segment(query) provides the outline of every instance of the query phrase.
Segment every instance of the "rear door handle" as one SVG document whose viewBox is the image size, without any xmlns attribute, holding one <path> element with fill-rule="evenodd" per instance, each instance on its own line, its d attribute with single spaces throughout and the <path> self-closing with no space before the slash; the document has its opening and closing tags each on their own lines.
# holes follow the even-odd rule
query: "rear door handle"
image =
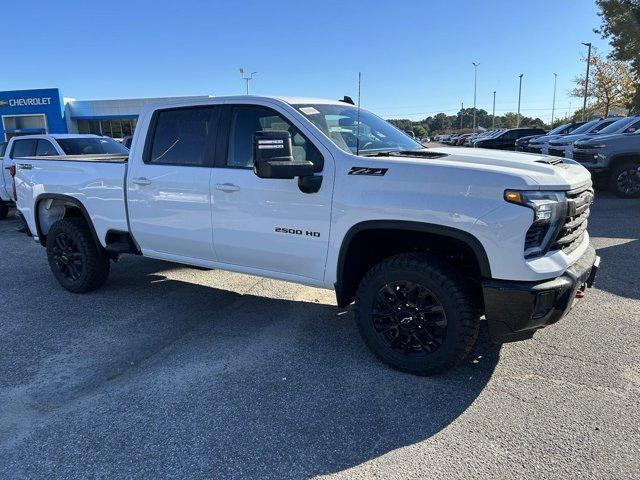
<svg viewBox="0 0 640 480">
<path fill-rule="evenodd" d="M 228 183 L 224 183 L 226 184 L 216 184 L 215 187 L 216 190 L 227 192 L 235 192 L 240 190 L 240 187 L 236 185 Z"/>
<path fill-rule="evenodd" d="M 143 186 L 150 185 L 152 181 L 145 177 L 137 177 L 139 178 L 134 178 L 132 179 L 132 183 Z"/>
</svg>

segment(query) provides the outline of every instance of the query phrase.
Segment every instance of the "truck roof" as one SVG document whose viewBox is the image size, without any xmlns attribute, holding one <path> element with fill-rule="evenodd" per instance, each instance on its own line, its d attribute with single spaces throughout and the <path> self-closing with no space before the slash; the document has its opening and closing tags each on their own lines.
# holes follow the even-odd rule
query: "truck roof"
<svg viewBox="0 0 640 480">
<path fill-rule="evenodd" d="M 17 139 L 42 138 L 64 139 L 65 138 L 94 138 L 100 136 L 93 134 L 33 134 L 31 135 L 22 135 L 11 138 L 13 139 Z"/>
<path fill-rule="evenodd" d="M 201 98 L 178 99 L 155 103 L 147 105 L 145 109 L 147 112 L 163 108 L 178 107 L 196 105 L 203 105 L 229 103 L 240 103 L 256 101 L 273 100 L 286 103 L 290 105 L 313 104 L 323 104 L 348 105 L 347 103 L 337 100 L 309 97 L 277 96 L 266 96 L 243 95 L 239 96 L 224 96 Z"/>
</svg>

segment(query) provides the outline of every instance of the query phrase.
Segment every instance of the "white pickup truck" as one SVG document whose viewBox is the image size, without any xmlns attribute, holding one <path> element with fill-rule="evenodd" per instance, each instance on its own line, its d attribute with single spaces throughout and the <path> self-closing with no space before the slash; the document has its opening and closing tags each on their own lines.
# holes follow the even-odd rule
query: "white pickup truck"
<svg viewBox="0 0 640 480">
<path fill-rule="evenodd" d="M 539 155 L 476 149 L 425 148 L 374 114 L 357 108 L 348 101 L 243 96 L 174 102 L 153 106 L 140 116 L 129 154 L 16 157 L 17 204 L 38 242 L 45 246 L 51 270 L 61 285 L 72 292 L 88 292 L 106 282 L 111 263 L 124 252 L 196 266 L 230 270 L 335 290 L 339 307 L 355 302 L 355 317 L 363 339 L 376 355 L 397 369 L 425 375 L 441 372 L 460 362 L 474 344 L 482 314 L 486 317 L 491 337 L 499 343 L 530 338 L 535 331 L 559 320 L 592 283 L 599 263 L 586 229 L 593 193 L 590 173 L 574 161 Z"/>
</svg>

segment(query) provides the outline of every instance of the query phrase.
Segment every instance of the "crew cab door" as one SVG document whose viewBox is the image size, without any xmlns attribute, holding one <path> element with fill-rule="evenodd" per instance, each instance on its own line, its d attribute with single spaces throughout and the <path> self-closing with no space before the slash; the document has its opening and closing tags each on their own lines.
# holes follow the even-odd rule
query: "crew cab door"
<svg viewBox="0 0 640 480">
<path fill-rule="evenodd" d="M 156 111 L 150 121 L 148 134 L 143 149 L 140 141 L 134 145 L 130 155 L 127 182 L 128 210 L 131 230 L 136 241 L 145 255 L 169 260 L 192 259 L 214 261 L 210 192 L 210 181 L 220 106 L 205 106 L 171 108 Z"/>
<path fill-rule="evenodd" d="M 219 261 L 236 266 L 319 280 L 323 280 L 328 245 L 333 185 L 333 160 L 329 152 L 309 131 L 303 123 L 268 105 L 226 105 L 219 134 L 215 167 L 212 174 L 214 245 Z M 322 184 L 318 193 L 303 193 L 298 185 L 298 179 L 265 179 L 257 177 L 253 170 L 252 141 L 256 131 L 290 131 L 294 160 L 309 160 L 315 163 L 316 175 L 322 175 Z"/>
</svg>

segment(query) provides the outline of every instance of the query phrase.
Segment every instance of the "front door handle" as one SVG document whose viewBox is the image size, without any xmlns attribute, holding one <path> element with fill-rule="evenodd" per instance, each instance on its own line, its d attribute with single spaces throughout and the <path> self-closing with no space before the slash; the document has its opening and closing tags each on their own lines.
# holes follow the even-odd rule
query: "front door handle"
<svg viewBox="0 0 640 480">
<path fill-rule="evenodd" d="M 235 192 L 240 190 L 240 187 L 236 185 L 228 183 L 224 183 L 226 184 L 216 184 L 215 187 L 216 190 L 227 192 Z"/>
<path fill-rule="evenodd" d="M 145 177 L 137 177 L 139 178 L 134 178 L 132 179 L 132 183 L 143 186 L 150 185 L 152 181 Z"/>
</svg>

